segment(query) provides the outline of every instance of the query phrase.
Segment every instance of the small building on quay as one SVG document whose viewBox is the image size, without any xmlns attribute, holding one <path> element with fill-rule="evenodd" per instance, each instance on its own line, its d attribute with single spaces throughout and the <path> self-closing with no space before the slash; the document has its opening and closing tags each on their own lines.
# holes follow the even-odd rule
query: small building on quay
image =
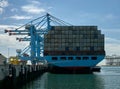
<svg viewBox="0 0 120 89">
<path fill-rule="evenodd" d="M 3 55 L 0 53 L 0 65 L 6 64 L 5 63 L 7 58 Z"/>
</svg>

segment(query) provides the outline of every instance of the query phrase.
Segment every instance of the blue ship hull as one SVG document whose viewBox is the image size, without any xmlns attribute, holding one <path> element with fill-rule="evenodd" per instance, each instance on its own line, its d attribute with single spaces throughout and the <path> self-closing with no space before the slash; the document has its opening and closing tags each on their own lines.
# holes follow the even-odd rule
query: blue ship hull
<svg viewBox="0 0 120 89">
<path fill-rule="evenodd" d="M 103 55 L 96 56 L 98 58 L 94 60 L 90 58 L 94 57 L 94 56 L 90 56 L 84 55 L 86 56 L 80 56 L 81 58 L 80 60 L 74 59 L 77 57 L 75 56 L 54 56 L 56 57 L 59 59 L 57 60 L 52 60 L 52 58 L 53 56 L 45 56 L 45 59 L 49 62 L 47 63 L 52 64 L 59 67 L 91 67 L 96 66 L 99 62 L 103 60 L 105 56 Z M 62 57 L 66 57 L 66 60 L 61 60 L 60 58 Z M 73 57 L 73 60 L 68 60 L 67 58 L 69 57 Z M 82 59 L 84 57 L 88 57 L 88 59 Z"/>
<path fill-rule="evenodd" d="M 103 55 L 93 56 L 95 55 L 91 56 L 93 55 L 89 56 L 91 55 L 87 56 L 89 55 L 85 55 L 83 56 L 79 56 L 80 58 L 79 60 L 75 58 L 79 57 L 78 56 L 45 56 L 46 60 L 48 61 L 49 71 L 53 73 L 90 73 L 92 72 L 92 68 L 94 68 L 99 62 L 103 60 L 105 56 Z M 57 58 L 57 60 L 53 60 L 52 58 L 55 58 L 53 57 Z M 61 60 L 61 58 L 64 58 L 62 57 L 66 58 L 65 60 Z M 69 60 L 69 57 L 71 57 L 74 59 L 70 60 Z"/>
</svg>

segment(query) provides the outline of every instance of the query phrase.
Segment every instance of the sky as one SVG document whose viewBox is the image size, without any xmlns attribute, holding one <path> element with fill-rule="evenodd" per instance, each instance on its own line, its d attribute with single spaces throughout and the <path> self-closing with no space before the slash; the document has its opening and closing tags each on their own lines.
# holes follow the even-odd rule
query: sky
<svg viewBox="0 0 120 89">
<path fill-rule="evenodd" d="M 104 33 L 105 35 L 105 47 L 106 55 L 111 55 L 113 54 L 120 55 L 120 8 L 120 0 L 0 0 L 0 53 L 1 53 L 7 57 L 12 55 L 16 55 L 16 49 L 22 49 L 29 44 L 26 42 L 20 42 L 16 41 L 16 37 L 14 36 L 10 36 L 3 31 L 6 29 L 13 29 L 13 30 L 21 25 L 22 25 L 30 21 L 31 20 L 46 14 L 47 13 L 49 13 L 56 17 L 61 19 L 74 25 L 96 25 L 103 35 Z"/>
</svg>

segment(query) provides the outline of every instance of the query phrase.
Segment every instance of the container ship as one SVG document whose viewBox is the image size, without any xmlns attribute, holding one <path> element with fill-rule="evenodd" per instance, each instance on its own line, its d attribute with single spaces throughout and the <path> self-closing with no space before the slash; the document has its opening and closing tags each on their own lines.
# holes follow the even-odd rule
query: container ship
<svg viewBox="0 0 120 89">
<path fill-rule="evenodd" d="M 44 54 L 46 61 L 47 59 L 49 72 L 56 73 L 91 73 L 93 69 L 99 62 L 103 60 L 105 56 L 104 43 L 104 34 L 101 33 L 101 30 L 98 30 L 97 26 L 52 26 L 48 33 L 44 35 Z"/>
</svg>

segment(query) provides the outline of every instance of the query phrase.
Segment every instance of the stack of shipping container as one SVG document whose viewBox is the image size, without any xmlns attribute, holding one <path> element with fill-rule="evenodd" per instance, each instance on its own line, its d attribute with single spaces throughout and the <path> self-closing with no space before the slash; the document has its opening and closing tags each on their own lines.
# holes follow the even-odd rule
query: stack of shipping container
<svg viewBox="0 0 120 89">
<path fill-rule="evenodd" d="M 48 33 L 44 35 L 44 55 L 98 55 L 103 54 L 103 55 L 105 54 L 104 49 L 104 35 L 100 33 L 102 32 L 96 28 L 98 27 L 96 26 L 52 26 L 52 28 Z"/>
</svg>

